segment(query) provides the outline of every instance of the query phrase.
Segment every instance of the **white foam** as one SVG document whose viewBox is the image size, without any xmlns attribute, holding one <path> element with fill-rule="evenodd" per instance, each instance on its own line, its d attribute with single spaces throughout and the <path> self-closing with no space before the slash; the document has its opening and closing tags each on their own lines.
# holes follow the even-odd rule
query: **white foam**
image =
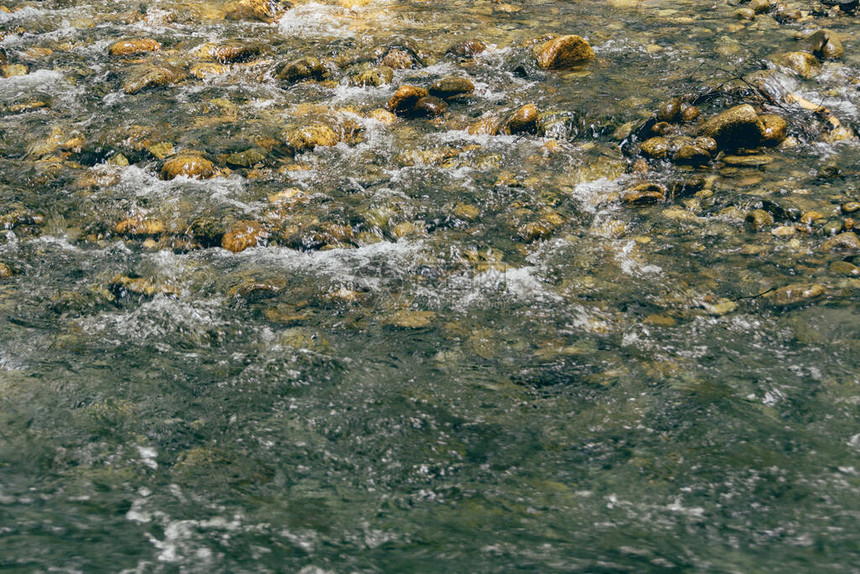
<svg viewBox="0 0 860 574">
<path fill-rule="evenodd" d="M 321 4 L 316 2 L 310 2 L 287 10 L 278 23 L 279 31 L 286 36 L 311 37 L 350 37 L 355 34 L 348 28 L 346 17 L 349 11 L 343 8 Z"/>
</svg>

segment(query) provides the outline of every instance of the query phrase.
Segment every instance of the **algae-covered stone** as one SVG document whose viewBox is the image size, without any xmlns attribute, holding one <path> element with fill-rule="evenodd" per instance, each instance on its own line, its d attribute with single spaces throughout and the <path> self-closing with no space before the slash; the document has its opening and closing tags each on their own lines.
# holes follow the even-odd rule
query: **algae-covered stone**
<svg viewBox="0 0 860 574">
<path fill-rule="evenodd" d="M 392 112 L 398 115 L 407 115 L 412 113 L 416 104 L 420 99 L 429 95 L 428 89 L 410 85 L 404 85 L 398 88 L 387 104 L 387 109 Z"/>
<path fill-rule="evenodd" d="M 208 179 L 219 175 L 219 171 L 212 162 L 201 155 L 193 152 L 184 152 L 167 159 L 162 166 L 161 173 L 162 178 L 168 180 L 183 176 L 195 179 Z"/>
<path fill-rule="evenodd" d="M 721 149 L 754 148 L 760 146 L 764 133 L 765 127 L 752 105 L 744 104 L 729 109 L 706 121 L 700 128 L 700 133 L 707 137 L 713 138 Z"/>
<path fill-rule="evenodd" d="M 222 237 L 221 244 L 223 248 L 232 252 L 237 253 L 258 245 L 265 241 L 268 237 L 268 233 L 263 225 L 257 222 L 248 220 L 235 223 Z"/>
<path fill-rule="evenodd" d="M 140 39 L 127 39 L 116 42 L 109 47 L 108 53 L 113 56 L 131 56 L 151 52 L 159 51 L 161 47 L 160 43 L 153 39 L 149 38 L 142 38 Z"/>
<path fill-rule="evenodd" d="M 568 69 L 587 63 L 595 58 L 595 54 L 589 43 L 578 35 L 567 35 L 552 39 L 534 48 L 534 55 L 540 68 L 545 69 L 561 70 Z"/>
<path fill-rule="evenodd" d="M 0 279 L 8 278 L 13 276 L 13 271 L 8 265 L 4 263 L 0 263 Z"/>
</svg>

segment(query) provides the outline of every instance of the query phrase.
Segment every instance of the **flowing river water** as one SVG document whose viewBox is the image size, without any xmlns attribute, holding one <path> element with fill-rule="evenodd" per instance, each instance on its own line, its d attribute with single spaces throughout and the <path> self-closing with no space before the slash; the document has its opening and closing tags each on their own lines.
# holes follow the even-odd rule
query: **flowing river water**
<svg viewBox="0 0 860 574">
<path fill-rule="evenodd" d="M 803 572 L 860 572 L 860 243 L 855 228 L 860 202 L 860 25 L 849 3 L 663 0 L 330 0 L 289 2 L 169 0 L 9 0 L 0 9 L 0 570 L 12 572 Z M 741 105 L 756 119 L 777 114 L 788 124 L 776 141 L 740 144 L 715 138 L 722 150 L 665 151 L 708 132 L 705 122 Z M 580 35 L 593 47 L 594 57 L 573 66 L 543 67 L 538 53 L 554 35 Z M 434 87 L 435 97 L 396 115 L 385 109 L 399 87 Z"/>
</svg>

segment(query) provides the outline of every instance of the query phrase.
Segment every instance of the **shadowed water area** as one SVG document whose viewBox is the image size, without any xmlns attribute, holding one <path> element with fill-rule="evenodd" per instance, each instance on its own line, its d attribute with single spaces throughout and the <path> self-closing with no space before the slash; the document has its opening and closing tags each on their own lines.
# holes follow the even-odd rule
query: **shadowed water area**
<svg viewBox="0 0 860 574">
<path fill-rule="evenodd" d="M 0 7 L 0 570 L 12 572 L 752 572 L 860 572 L 860 243 L 854 218 L 860 218 L 860 21 L 850 2 L 596 0 L 235 2 L 11 0 Z M 551 53 L 568 34 L 582 36 L 594 54 L 554 64 Z"/>
</svg>

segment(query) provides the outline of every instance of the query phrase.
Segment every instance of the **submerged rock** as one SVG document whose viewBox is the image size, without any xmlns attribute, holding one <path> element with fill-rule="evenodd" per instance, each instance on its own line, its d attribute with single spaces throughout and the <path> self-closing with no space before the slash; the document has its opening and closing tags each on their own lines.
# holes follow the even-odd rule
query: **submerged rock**
<svg viewBox="0 0 860 574">
<path fill-rule="evenodd" d="M 534 53 L 538 66 L 543 69 L 563 70 L 572 68 L 587 63 L 595 58 L 595 54 L 589 43 L 578 35 L 566 35 L 548 41 L 535 47 Z"/>
<path fill-rule="evenodd" d="M 183 176 L 195 179 L 207 179 L 218 176 L 220 173 L 213 163 L 201 155 L 195 152 L 183 152 L 167 159 L 162 166 L 161 173 L 162 178 L 166 180 L 171 180 L 177 177 Z"/>
<path fill-rule="evenodd" d="M 649 183 L 645 182 L 637 185 L 623 192 L 621 196 L 622 202 L 629 205 L 648 205 L 665 202 L 667 194 L 667 189 L 664 185 L 657 183 Z"/>
<path fill-rule="evenodd" d="M 436 81 L 430 86 L 429 91 L 430 95 L 445 99 L 450 99 L 459 97 L 473 92 L 475 87 L 472 81 L 466 78 L 449 76 Z"/>
<path fill-rule="evenodd" d="M 793 284 L 775 290 L 765 294 L 764 297 L 773 304 L 779 306 L 789 306 L 804 303 L 820 297 L 826 292 L 826 288 L 822 285 L 818 284 Z"/>
<path fill-rule="evenodd" d="M 181 69 L 175 66 L 164 64 L 152 67 L 148 67 L 139 71 L 127 80 L 123 85 L 123 90 L 127 95 L 135 94 L 148 88 L 160 87 L 178 82 L 186 78 L 186 73 Z"/>
<path fill-rule="evenodd" d="M 765 127 L 752 105 L 744 104 L 729 109 L 706 121 L 700 128 L 700 133 L 707 137 L 713 138 L 721 149 L 756 148 L 761 144 L 764 133 Z"/>
<path fill-rule="evenodd" d="M 268 237 L 268 233 L 261 223 L 253 221 L 239 221 L 230 228 L 222 237 L 221 244 L 223 248 L 232 252 L 237 253 L 249 248 L 254 247 L 264 242 Z"/>
<path fill-rule="evenodd" d="M 370 69 L 363 70 L 354 75 L 352 79 L 354 84 L 361 86 L 367 86 L 378 87 L 390 83 L 394 75 L 394 70 L 387 66 L 381 66 Z"/>
<path fill-rule="evenodd" d="M 142 39 L 129 39 L 116 42 L 109 47 L 108 53 L 113 56 L 128 56 L 137 55 L 150 52 L 160 51 L 161 47 L 160 43 L 153 39 L 147 38 Z"/>
<path fill-rule="evenodd" d="M 283 81 L 294 82 L 310 79 L 315 80 L 322 80 L 326 75 L 326 69 L 322 62 L 317 58 L 313 57 L 305 57 L 285 64 L 276 74 L 276 78 Z"/>
<path fill-rule="evenodd" d="M 298 128 L 288 133 L 286 137 L 286 144 L 296 153 L 312 150 L 317 147 L 330 147 L 339 143 L 339 138 L 331 127 L 321 124 L 315 124 Z"/>
<path fill-rule="evenodd" d="M 479 40 L 468 40 L 452 45 L 446 52 L 456 57 L 466 59 L 471 58 L 485 51 L 487 47 L 485 43 Z"/>
<path fill-rule="evenodd" d="M 440 98 L 431 95 L 420 98 L 415 104 L 413 111 L 414 115 L 419 116 L 435 117 L 443 114 L 448 108 L 448 104 Z"/>
<path fill-rule="evenodd" d="M 133 216 L 120 221 L 116 226 L 116 233 L 120 235 L 135 236 L 154 236 L 159 235 L 165 232 L 165 227 L 164 223 L 157 219 L 140 216 Z"/>
<path fill-rule="evenodd" d="M 261 49 L 259 45 L 253 44 L 232 43 L 230 44 L 206 44 L 195 50 L 202 58 L 211 59 L 221 64 L 227 64 L 244 62 L 260 55 Z"/>
<path fill-rule="evenodd" d="M 225 17 L 230 20 L 253 20 L 265 22 L 273 21 L 276 16 L 275 3 L 270 0 L 240 0 L 228 6 Z"/>
</svg>

